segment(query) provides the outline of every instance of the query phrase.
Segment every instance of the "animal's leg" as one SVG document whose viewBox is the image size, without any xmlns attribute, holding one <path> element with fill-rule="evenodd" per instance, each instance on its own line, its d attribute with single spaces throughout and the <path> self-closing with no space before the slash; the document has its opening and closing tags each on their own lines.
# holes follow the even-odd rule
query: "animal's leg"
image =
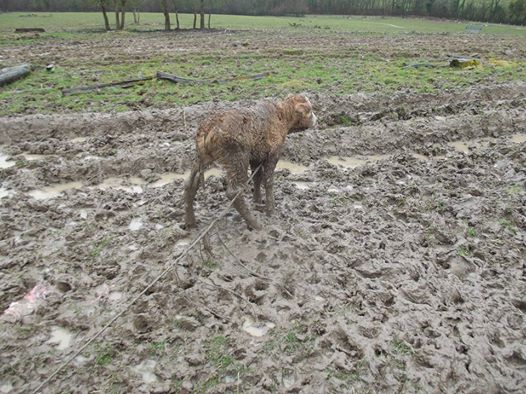
<svg viewBox="0 0 526 394">
<path fill-rule="evenodd" d="M 248 180 L 248 160 L 238 154 L 237 157 L 230 155 L 227 162 L 224 163 L 223 166 L 226 172 L 227 180 L 227 195 L 229 199 L 233 199 L 246 184 Z M 235 200 L 233 205 L 246 222 L 249 228 L 261 229 L 261 227 L 253 216 L 249 211 L 242 192 L 238 196 Z"/>
<path fill-rule="evenodd" d="M 185 223 L 187 228 L 192 228 L 196 227 L 196 222 L 193 204 L 196 194 L 201 182 L 204 178 L 204 169 L 198 158 L 194 163 L 189 177 L 185 183 L 184 197 L 185 205 Z"/>
<path fill-rule="evenodd" d="M 263 180 L 263 165 L 258 169 L 260 162 L 255 161 L 250 163 L 252 173 L 257 170 L 257 173 L 253 176 L 254 182 L 253 196 L 254 202 L 256 206 L 256 209 L 260 209 L 262 204 L 261 189 L 261 184 Z"/>
<path fill-rule="evenodd" d="M 273 189 L 273 177 L 274 173 L 278 160 L 278 155 L 271 155 L 265 162 L 263 168 L 263 180 L 265 184 L 266 209 L 267 216 L 271 216 L 274 212 L 275 208 L 275 203 Z"/>
</svg>

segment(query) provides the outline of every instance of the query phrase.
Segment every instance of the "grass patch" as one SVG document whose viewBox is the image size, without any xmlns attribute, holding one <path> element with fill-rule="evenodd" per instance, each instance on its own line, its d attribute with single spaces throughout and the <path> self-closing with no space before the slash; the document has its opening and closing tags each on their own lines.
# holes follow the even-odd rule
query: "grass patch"
<svg viewBox="0 0 526 394">
<path fill-rule="evenodd" d="M 214 27 L 238 30 L 229 38 L 215 37 L 219 46 L 206 46 L 207 37 L 196 33 L 164 33 L 150 31 L 162 28 L 162 14 L 142 13 L 142 25 L 128 25 L 129 31 L 107 33 L 102 31 L 102 16 L 97 13 L 69 13 L 37 14 L 22 18 L 20 13 L 0 14 L 0 40 L 7 53 L 12 49 L 32 51 L 34 45 L 49 45 L 51 52 L 82 45 L 78 59 L 67 57 L 56 63 L 54 72 L 46 72 L 47 59 L 31 57 L 34 69 L 29 76 L 0 89 L 0 115 L 65 112 L 116 112 L 148 107 L 165 108 L 211 101 L 229 101 L 277 96 L 306 91 L 344 95 L 359 91 L 392 93 L 402 89 L 433 93 L 481 83 L 492 83 L 526 79 L 526 60 L 515 60 L 504 67 L 495 66 L 494 62 L 474 70 L 455 70 L 448 67 L 447 59 L 437 58 L 433 47 L 416 57 L 411 48 L 400 47 L 385 54 L 373 47 L 346 44 L 348 32 L 359 38 L 382 37 L 388 49 L 390 36 L 406 35 L 409 43 L 416 39 L 415 34 L 442 33 L 464 33 L 464 24 L 413 18 L 375 18 L 324 16 L 309 16 L 301 19 L 302 26 L 291 28 L 290 23 L 298 23 L 298 18 L 213 15 Z M 184 77 L 211 80 L 248 76 L 274 70 L 273 75 L 257 80 L 237 80 L 221 84 L 181 85 L 163 81 L 152 80 L 126 88 L 117 87 L 63 97 L 60 89 L 87 85 L 102 84 L 154 75 L 158 70 Z M 131 55 L 118 50 L 102 57 L 97 48 L 114 45 L 115 39 L 130 46 L 152 44 L 153 50 Z M 526 36 L 526 28 L 501 25 L 487 25 L 486 33 Z M 47 29 L 37 39 L 15 34 L 12 29 L 29 24 Z M 173 52 L 155 49 L 160 40 L 172 46 L 175 41 L 180 51 Z M 193 16 L 182 14 L 180 18 L 183 27 L 189 27 Z M 305 48 L 289 47 L 299 38 L 308 43 Z M 350 117 L 343 116 L 338 123 L 345 126 L 352 123 Z M 406 67 L 415 63 L 429 63 L 432 67 Z M 340 40 L 342 45 L 325 45 L 331 40 Z M 258 30 L 257 34 L 238 29 Z M 94 56 L 85 56 L 86 51 L 93 51 Z M 283 39 L 276 40 L 277 31 Z"/>
<path fill-rule="evenodd" d="M 159 341 L 161 342 L 154 342 L 150 344 L 149 349 L 149 353 L 152 355 L 156 355 L 158 356 L 164 354 L 166 350 L 166 343 L 163 341 Z"/>
<path fill-rule="evenodd" d="M 392 341 L 392 345 L 394 353 L 404 355 L 409 355 L 414 353 L 414 352 L 412 348 L 409 344 L 402 340 L 399 339 L 395 339 Z"/>
<path fill-rule="evenodd" d="M 109 365 L 113 360 L 115 356 L 116 352 L 114 348 L 110 345 L 102 345 L 96 348 L 96 364 L 102 367 Z"/>
<path fill-rule="evenodd" d="M 99 257 L 102 252 L 111 242 L 111 237 L 105 237 L 100 241 L 96 244 L 90 252 L 90 256 L 94 258 Z"/>
<path fill-rule="evenodd" d="M 231 353 L 231 345 L 230 340 L 227 336 L 219 335 L 213 337 L 205 343 L 206 353 L 206 357 L 208 361 L 213 367 L 215 372 L 204 381 L 199 383 L 195 389 L 198 392 L 206 392 L 221 383 L 225 381 L 228 376 L 232 379 L 240 380 L 247 373 L 248 369 L 245 365 L 237 361 Z"/>
<path fill-rule="evenodd" d="M 508 230 L 514 234 L 512 235 L 516 235 L 517 233 L 517 228 L 510 220 L 506 219 L 501 219 L 499 222 L 499 223 L 504 229 Z"/>
<path fill-rule="evenodd" d="M 472 255 L 472 252 L 468 246 L 465 246 L 463 245 L 459 247 L 457 251 L 458 255 L 464 257 L 468 257 Z"/>
<path fill-rule="evenodd" d="M 214 260 L 209 258 L 202 261 L 202 265 L 206 268 L 210 270 L 215 270 L 220 265 Z"/>
<path fill-rule="evenodd" d="M 270 331 L 270 338 L 263 346 L 263 351 L 268 354 L 273 355 L 283 352 L 290 355 L 299 354 L 308 355 L 313 351 L 314 337 L 306 334 L 306 329 L 299 324 L 295 324 L 292 328 L 284 329 L 275 328 Z"/>
<path fill-rule="evenodd" d="M 518 184 L 513 184 L 508 187 L 507 187 L 506 191 L 508 195 L 513 196 L 521 193 L 524 191 L 524 187 L 522 185 Z"/>
<path fill-rule="evenodd" d="M 412 32 L 419 33 L 464 33 L 466 26 L 471 22 L 459 23 L 457 21 L 435 20 L 420 18 L 382 17 L 352 16 L 310 15 L 301 18 L 291 17 L 220 15 L 212 15 L 212 27 L 220 29 L 278 29 L 282 30 L 333 29 L 338 31 L 353 32 L 403 34 Z M 80 29 L 86 32 L 97 33 L 102 32 L 103 26 L 102 14 L 97 12 L 30 13 L 14 12 L 0 15 L 0 31 L 12 33 L 16 27 L 41 27 L 52 33 L 74 32 Z M 142 12 L 140 25 L 132 24 L 128 19 L 127 30 L 140 31 L 148 30 L 163 29 L 164 18 L 161 13 Z M 485 24 L 483 34 L 500 34 L 522 36 L 526 36 L 526 27 L 497 24 Z M 191 28 L 193 23 L 193 14 L 178 14 L 182 28 Z M 115 22 L 110 18 L 111 24 Z M 116 32 L 122 34 L 127 32 Z"/>
</svg>

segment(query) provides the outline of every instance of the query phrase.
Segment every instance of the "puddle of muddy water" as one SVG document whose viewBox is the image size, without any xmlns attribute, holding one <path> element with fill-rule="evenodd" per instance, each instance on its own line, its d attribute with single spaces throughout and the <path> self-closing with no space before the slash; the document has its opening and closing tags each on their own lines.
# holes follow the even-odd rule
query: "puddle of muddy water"
<svg viewBox="0 0 526 394">
<path fill-rule="evenodd" d="M 50 339 L 46 342 L 56 345 L 58 350 L 62 350 L 66 349 L 71 346 L 72 341 L 74 336 L 71 332 L 66 329 L 61 327 L 56 326 L 52 327 Z"/>
<path fill-rule="evenodd" d="M 490 142 L 496 142 L 498 138 L 479 138 L 481 139 L 464 140 L 449 142 L 448 145 L 453 148 L 457 151 L 465 154 L 469 154 L 472 151 L 479 149 L 484 148 L 488 146 Z M 511 142 L 519 144 L 526 142 L 526 134 L 512 134 L 511 137 Z"/>
<path fill-rule="evenodd" d="M 14 192 L 13 190 L 9 190 L 2 187 L 0 187 L 0 199 L 11 196 L 15 193 Z"/>
<path fill-rule="evenodd" d="M 134 218 L 132 220 L 128 226 L 128 229 L 131 231 L 136 231 L 140 230 L 143 226 L 143 223 L 141 219 L 139 218 Z"/>
<path fill-rule="evenodd" d="M 288 170 L 293 174 L 300 174 L 304 173 L 307 169 L 307 167 L 302 165 L 290 162 L 291 161 L 279 160 L 277 164 L 276 169 L 279 170 L 287 169 Z"/>
<path fill-rule="evenodd" d="M 82 143 L 88 140 L 88 137 L 77 137 L 69 140 L 71 141 L 69 142 L 74 143 Z"/>
<path fill-rule="evenodd" d="M 52 156 L 51 155 L 37 154 L 29 154 L 25 153 L 21 155 L 23 156 L 25 160 L 29 161 L 33 161 L 44 160 L 48 157 Z"/>
<path fill-rule="evenodd" d="M 52 185 L 39 189 L 28 192 L 28 195 L 34 198 L 34 199 L 41 200 L 54 198 L 60 195 L 64 191 L 82 188 L 83 184 L 77 181 L 75 182 L 71 182 L 59 184 Z"/>
<path fill-rule="evenodd" d="M 429 158 L 427 156 L 420 154 L 416 153 L 412 153 L 412 156 L 416 159 L 420 161 L 427 161 Z"/>
<path fill-rule="evenodd" d="M 313 182 L 297 181 L 291 183 L 299 190 L 308 190 L 313 186 Z"/>
<path fill-rule="evenodd" d="M 171 183 L 175 180 L 186 180 L 190 174 L 190 171 L 187 171 L 183 173 L 177 173 L 173 172 L 165 173 L 160 175 L 160 179 L 150 184 L 149 186 L 155 188 L 162 187 Z M 222 171 L 218 168 L 212 168 L 205 171 L 205 179 L 207 179 L 211 176 L 214 176 L 218 177 L 222 175 Z"/>
<path fill-rule="evenodd" d="M 364 165 L 368 163 L 379 161 L 385 159 L 390 156 L 386 155 L 371 155 L 367 156 L 350 157 L 340 156 L 331 156 L 325 159 L 330 163 L 337 166 L 341 166 L 345 168 L 356 168 Z"/>
<path fill-rule="evenodd" d="M 114 177 L 111 177 L 104 180 L 101 184 L 95 186 L 93 187 L 100 190 L 104 190 L 113 189 L 120 190 L 131 193 L 142 193 L 144 189 L 140 186 L 146 183 L 143 179 L 136 177 L 132 177 L 127 180 L 133 185 L 129 186 L 123 185 L 126 179 Z"/>
<path fill-rule="evenodd" d="M 7 156 L 0 151 L 0 169 L 3 169 L 11 167 L 15 165 L 17 163 L 13 162 L 15 161 L 7 160 Z"/>
</svg>

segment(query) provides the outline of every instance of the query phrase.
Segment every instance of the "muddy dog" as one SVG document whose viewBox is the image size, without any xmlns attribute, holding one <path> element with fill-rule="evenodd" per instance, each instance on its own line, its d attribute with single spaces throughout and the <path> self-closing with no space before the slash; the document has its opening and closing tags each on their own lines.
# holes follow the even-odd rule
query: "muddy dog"
<svg viewBox="0 0 526 394">
<path fill-rule="evenodd" d="M 191 173 L 185 184 L 184 198 L 186 206 L 185 219 L 187 229 L 196 226 L 193 204 L 198 188 L 204 180 L 204 172 L 209 165 L 216 161 L 225 170 L 227 183 L 227 197 L 232 200 L 248 180 L 248 166 L 254 172 L 261 163 L 261 167 L 254 176 L 254 189 L 253 194 L 255 205 L 261 205 L 261 184 L 264 184 L 266 197 L 265 206 L 267 215 L 271 215 L 275 208 L 273 192 L 273 174 L 287 135 L 292 132 L 301 131 L 316 125 L 317 118 L 307 97 L 300 95 L 292 95 L 280 102 L 264 101 L 254 107 L 230 110 L 213 115 L 200 124 L 196 137 L 197 158 L 192 168 Z M 249 228 L 260 229 L 260 225 L 249 211 L 241 193 L 234 202 L 234 206 L 246 222 Z"/>
</svg>

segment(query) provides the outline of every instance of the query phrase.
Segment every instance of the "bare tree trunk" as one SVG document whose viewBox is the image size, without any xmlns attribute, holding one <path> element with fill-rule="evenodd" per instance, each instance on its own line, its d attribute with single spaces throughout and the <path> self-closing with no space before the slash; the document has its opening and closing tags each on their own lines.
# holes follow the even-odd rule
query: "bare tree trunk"
<svg viewBox="0 0 526 394">
<path fill-rule="evenodd" d="M 204 5 L 204 0 L 200 0 L 200 29 L 205 29 L 205 22 Z"/>
<path fill-rule="evenodd" d="M 116 26 L 116 30 L 122 30 L 124 29 L 125 21 L 125 12 L 126 4 L 127 0 L 114 0 L 115 10 Z"/>
<path fill-rule="evenodd" d="M 125 25 L 125 11 L 124 6 L 121 10 L 121 18 L 119 30 L 123 30 Z"/>
<path fill-rule="evenodd" d="M 100 3 L 102 13 L 103 15 L 105 26 L 105 30 L 110 32 L 111 28 L 106 10 L 106 8 L 103 2 Z"/>
<path fill-rule="evenodd" d="M 178 16 L 178 12 L 176 11 L 175 10 L 176 25 L 176 29 L 179 30 L 180 28 L 180 24 Z"/>
<path fill-rule="evenodd" d="M 168 5 L 168 1 L 166 0 L 162 0 L 162 5 L 165 22 L 165 31 L 169 31 L 171 30 L 170 13 L 169 15 Z"/>
<path fill-rule="evenodd" d="M 211 29 L 211 14 L 208 14 L 208 29 Z"/>
<path fill-rule="evenodd" d="M 120 29 L 120 17 L 119 10 L 116 5 L 115 14 L 116 21 L 116 25 L 115 29 L 118 30 Z"/>
<path fill-rule="evenodd" d="M 196 29 L 197 23 L 197 15 L 194 11 L 193 27 L 193 29 Z"/>
<path fill-rule="evenodd" d="M 136 24 L 140 24 L 140 13 L 138 9 L 133 9 L 132 14 L 133 12 L 134 23 Z"/>
</svg>

